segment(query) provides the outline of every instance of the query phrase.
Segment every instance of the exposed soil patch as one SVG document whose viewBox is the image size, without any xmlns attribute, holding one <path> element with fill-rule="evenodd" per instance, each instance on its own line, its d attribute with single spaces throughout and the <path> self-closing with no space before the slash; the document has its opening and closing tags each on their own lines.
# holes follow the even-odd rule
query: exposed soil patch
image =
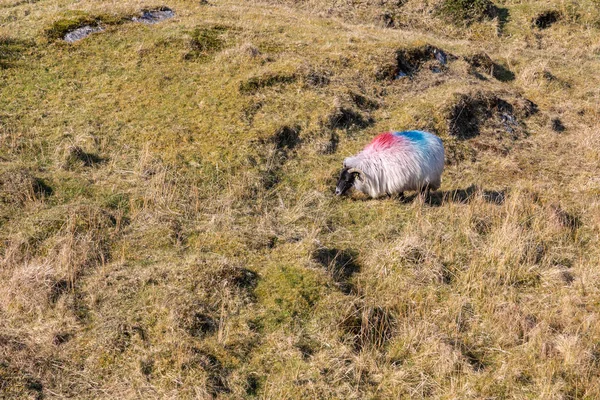
<svg viewBox="0 0 600 400">
<path fill-rule="evenodd" d="M 100 26 L 85 25 L 85 26 L 80 27 L 66 33 L 63 40 L 69 43 L 72 43 L 83 39 L 92 34 L 104 31 L 104 28 Z"/>
<path fill-rule="evenodd" d="M 434 73 L 441 73 L 445 71 L 448 62 L 457 58 L 436 47 L 428 45 L 418 47 L 398 50 L 395 56 L 395 62 L 382 66 L 376 73 L 376 78 L 380 80 L 388 80 L 410 78 L 416 74 L 421 70 L 428 70 Z"/>
<path fill-rule="evenodd" d="M 175 15 L 174 11 L 167 7 L 161 7 L 156 9 L 152 9 L 142 10 L 141 16 L 131 18 L 135 22 L 139 22 L 147 24 L 154 24 L 162 21 L 168 19 L 173 18 Z"/>
<path fill-rule="evenodd" d="M 448 109 L 448 133 L 460 141 L 468 141 L 472 148 L 478 150 L 491 150 L 506 153 L 511 147 L 513 141 L 526 137 L 525 124 L 521 121 L 537 111 L 535 104 L 528 100 L 519 98 L 512 100 L 512 104 L 492 93 L 477 92 L 472 94 L 458 94 Z"/>
<path fill-rule="evenodd" d="M 349 281 L 354 274 L 360 271 L 361 268 L 356 259 L 357 254 L 351 250 L 341 250 L 334 248 L 321 248 L 313 252 L 313 259 L 325 268 L 341 291 L 346 294 L 350 294 L 354 289 L 352 285 Z"/>
<path fill-rule="evenodd" d="M 543 12 L 532 19 L 532 25 L 539 29 L 546 29 L 559 20 L 561 16 L 559 11 L 553 10 L 549 10 Z"/>
</svg>

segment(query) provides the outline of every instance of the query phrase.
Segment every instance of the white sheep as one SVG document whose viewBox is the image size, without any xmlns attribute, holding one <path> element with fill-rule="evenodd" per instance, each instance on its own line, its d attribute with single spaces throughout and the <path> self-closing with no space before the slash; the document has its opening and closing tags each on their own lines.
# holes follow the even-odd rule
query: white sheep
<svg viewBox="0 0 600 400">
<path fill-rule="evenodd" d="M 442 174 L 444 166 L 444 148 L 441 139 L 435 135 L 427 132 L 413 130 L 400 132 L 389 132 L 380 134 L 356 156 L 346 158 L 336 188 L 336 195 L 342 195 L 352 187 L 374 198 L 384 196 L 398 194 L 402 196 L 404 191 L 413 190 L 429 193 L 430 189 L 436 190 L 440 187 Z"/>
</svg>

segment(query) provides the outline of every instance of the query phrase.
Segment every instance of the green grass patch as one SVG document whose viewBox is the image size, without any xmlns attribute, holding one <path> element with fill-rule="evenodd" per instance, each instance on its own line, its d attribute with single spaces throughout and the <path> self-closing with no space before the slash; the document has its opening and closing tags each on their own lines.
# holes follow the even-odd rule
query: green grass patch
<svg viewBox="0 0 600 400">
<path fill-rule="evenodd" d="M 445 0 L 442 5 L 439 11 L 439 14 L 446 19 L 456 24 L 468 24 L 476 21 L 480 21 L 486 19 L 490 19 L 496 16 L 497 12 L 497 7 L 489 0 Z"/>
</svg>

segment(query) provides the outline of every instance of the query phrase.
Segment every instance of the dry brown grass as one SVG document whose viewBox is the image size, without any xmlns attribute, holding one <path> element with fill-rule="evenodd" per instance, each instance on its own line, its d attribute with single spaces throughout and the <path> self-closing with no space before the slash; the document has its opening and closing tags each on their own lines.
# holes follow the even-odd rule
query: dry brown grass
<svg viewBox="0 0 600 400">
<path fill-rule="evenodd" d="M 498 1 L 496 17 L 457 22 L 440 13 L 442 1 L 289 2 L 175 1 L 168 4 L 53 0 L 34 2 L 0 0 L 0 282 L 0 398 L 323 398 L 506 398 L 589 399 L 600 397 L 599 301 L 600 147 L 598 4 L 594 1 Z M 429 129 L 443 138 L 448 154 L 442 189 L 425 202 L 421 198 L 369 200 L 358 194 L 334 199 L 332 189 L 343 158 L 361 149 L 378 131 L 409 129 Z M 85 15 L 105 22 L 105 30 L 69 46 L 45 32 Z M 152 26 L 129 22 L 123 18 L 163 4 L 173 8 L 176 17 Z M 531 21 L 555 9 L 559 19 L 542 29 Z M 445 66 L 436 61 L 433 50 L 443 50 L 449 58 Z"/>
</svg>

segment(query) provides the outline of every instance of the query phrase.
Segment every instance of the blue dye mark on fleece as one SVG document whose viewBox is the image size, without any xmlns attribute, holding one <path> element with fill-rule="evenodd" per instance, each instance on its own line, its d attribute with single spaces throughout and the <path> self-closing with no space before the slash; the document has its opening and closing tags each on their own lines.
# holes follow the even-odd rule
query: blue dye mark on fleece
<svg viewBox="0 0 600 400">
<path fill-rule="evenodd" d="M 409 130 L 411 131 L 394 132 L 393 135 L 397 137 L 402 137 L 407 139 L 419 148 L 422 149 L 428 149 L 431 143 L 439 142 L 441 145 L 441 139 L 435 135 L 427 132 L 415 130 Z"/>
<path fill-rule="evenodd" d="M 416 143 L 421 143 L 427 140 L 425 136 L 429 136 L 429 134 L 423 131 L 411 130 L 412 131 L 394 132 L 393 134 L 394 136 L 403 137 L 410 140 L 411 142 Z"/>
</svg>

